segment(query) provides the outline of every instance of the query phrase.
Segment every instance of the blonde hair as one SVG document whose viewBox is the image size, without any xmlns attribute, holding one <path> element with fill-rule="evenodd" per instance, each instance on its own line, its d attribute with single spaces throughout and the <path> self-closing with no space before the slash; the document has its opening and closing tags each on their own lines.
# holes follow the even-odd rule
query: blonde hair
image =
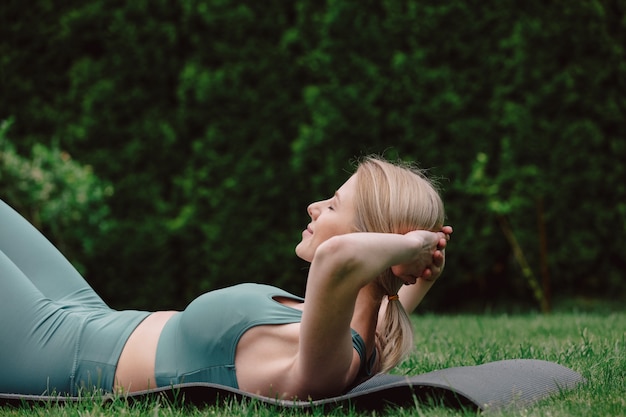
<svg viewBox="0 0 626 417">
<path fill-rule="evenodd" d="M 427 179 L 422 170 L 408 163 L 403 162 L 391 163 L 380 158 L 371 156 L 365 158 L 360 162 L 356 171 L 356 229 L 360 232 L 376 232 L 404 234 L 412 230 L 424 230 L 439 231 L 443 227 L 444 217 L 444 205 L 434 183 Z M 381 373 L 391 369 L 407 356 L 413 348 L 413 328 L 406 312 L 398 300 L 389 300 L 382 322 L 382 331 L 377 335 L 381 358 Z M 392 295 L 400 283 L 389 269 L 379 276 L 376 281 L 386 293 Z"/>
</svg>

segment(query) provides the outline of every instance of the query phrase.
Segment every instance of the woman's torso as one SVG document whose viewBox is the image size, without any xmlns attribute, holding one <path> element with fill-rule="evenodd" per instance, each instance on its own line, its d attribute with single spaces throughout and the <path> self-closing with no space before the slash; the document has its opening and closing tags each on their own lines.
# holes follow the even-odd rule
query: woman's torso
<svg viewBox="0 0 626 417">
<path fill-rule="evenodd" d="M 295 366 L 299 347 L 300 320 L 303 308 L 303 300 L 277 288 L 254 284 L 243 284 L 203 295 L 190 304 L 184 312 L 156 312 L 146 319 L 129 338 L 120 358 L 116 380 L 116 388 L 128 391 L 135 391 L 183 382 L 213 382 L 268 396 L 292 396 L 295 388 L 288 377 Z M 359 360 L 352 361 L 358 365 Z"/>
</svg>

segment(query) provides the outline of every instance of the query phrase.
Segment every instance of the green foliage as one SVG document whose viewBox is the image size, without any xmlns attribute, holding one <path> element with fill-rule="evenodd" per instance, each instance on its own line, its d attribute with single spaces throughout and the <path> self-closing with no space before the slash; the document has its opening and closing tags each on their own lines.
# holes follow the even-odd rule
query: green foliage
<svg viewBox="0 0 626 417">
<path fill-rule="evenodd" d="M 417 161 L 440 180 L 454 236 L 448 252 L 447 271 L 426 301 L 428 308 L 448 309 L 471 301 L 482 308 L 512 300 L 536 305 L 528 276 L 549 277 L 553 293 L 624 294 L 625 240 L 614 238 L 626 232 L 625 111 L 626 63 L 622 39 L 626 38 L 623 3 L 616 1 L 539 2 L 434 2 L 410 0 L 360 1 L 144 1 L 70 1 L 59 4 L 37 0 L 26 15 L 17 1 L 0 4 L 0 118 L 12 118 L 13 155 L 34 159 L 35 149 L 63 150 L 116 190 L 102 205 L 111 212 L 105 227 L 97 232 L 80 231 L 90 251 L 66 254 L 83 266 L 88 280 L 115 306 L 150 308 L 182 307 L 201 291 L 242 281 L 271 282 L 301 294 L 306 273 L 292 251 L 307 220 L 306 204 L 330 194 L 347 178 L 353 158 L 373 152 Z M 527 265 L 522 266 L 500 220 L 504 216 Z M 66 228 L 51 231 L 56 242 L 68 239 Z M 543 241 L 536 222 L 541 217 L 547 232 Z"/>
<path fill-rule="evenodd" d="M 73 257 L 78 255 L 92 256 L 98 238 L 108 229 L 109 223 L 106 200 L 113 192 L 113 188 L 96 177 L 91 167 L 82 165 L 71 159 L 69 154 L 56 148 L 48 148 L 40 144 L 34 144 L 30 157 L 23 157 L 17 154 L 9 138 L 8 132 L 11 124 L 11 120 L 0 122 L 0 195 L 4 201 L 11 205 L 29 219 L 35 226 L 54 239 L 54 243 L 64 252 Z"/>
</svg>

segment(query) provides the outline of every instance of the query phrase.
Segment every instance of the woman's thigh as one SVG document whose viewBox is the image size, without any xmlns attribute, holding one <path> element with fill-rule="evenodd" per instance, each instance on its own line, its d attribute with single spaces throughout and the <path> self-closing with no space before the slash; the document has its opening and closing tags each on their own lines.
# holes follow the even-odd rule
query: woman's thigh
<svg viewBox="0 0 626 417">
<path fill-rule="evenodd" d="M 62 301 L 69 305 L 77 305 L 96 308 L 107 307 L 104 302 L 71 264 L 56 248 L 50 241 L 24 218 L 0 199 L 0 249 L 11 261 L 33 284 L 44 296 L 56 301 Z"/>
<path fill-rule="evenodd" d="M 80 330 L 80 315 L 70 313 L 42 294 L 22 272 L 1 250 L 0 252 L 0 392 L 27 394 L 35 394 L 71 392 L 72 388 L 71 377 L 73 370 Z"/>
</svg>

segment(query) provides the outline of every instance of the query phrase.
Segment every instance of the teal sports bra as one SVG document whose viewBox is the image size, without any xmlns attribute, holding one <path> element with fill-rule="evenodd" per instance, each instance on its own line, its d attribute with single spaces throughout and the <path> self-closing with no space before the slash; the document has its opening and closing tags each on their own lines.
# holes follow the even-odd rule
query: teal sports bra
<svg viewBox="0 0 626 417">
<path fill-rule="evenodd" d="M 192 301 L 185 310 L 169 319 L 162 332 L 158 343 L 155 366 L 156 383 L 158 387 L 169 386 L 180 383 L 201 382 L 213 383 L 238 388 L 235 370 L 235 351 L 241 336 L 249 329 L 257 325 L 286 324 L 300 322 L 303 312 L 275 301 L 275 297 L 283 297 L 303 302 L 304 300 L 281 289 L 269 285 L 247 283 L 209 292 Z M 368 360 L 366 359 L 365 344 L 360 335 L 352 330 L 353 346 L 357 351 L 361 359 L 361 367 L 357 380 L 370 376 L 375 354 Z"/>
</svg>

